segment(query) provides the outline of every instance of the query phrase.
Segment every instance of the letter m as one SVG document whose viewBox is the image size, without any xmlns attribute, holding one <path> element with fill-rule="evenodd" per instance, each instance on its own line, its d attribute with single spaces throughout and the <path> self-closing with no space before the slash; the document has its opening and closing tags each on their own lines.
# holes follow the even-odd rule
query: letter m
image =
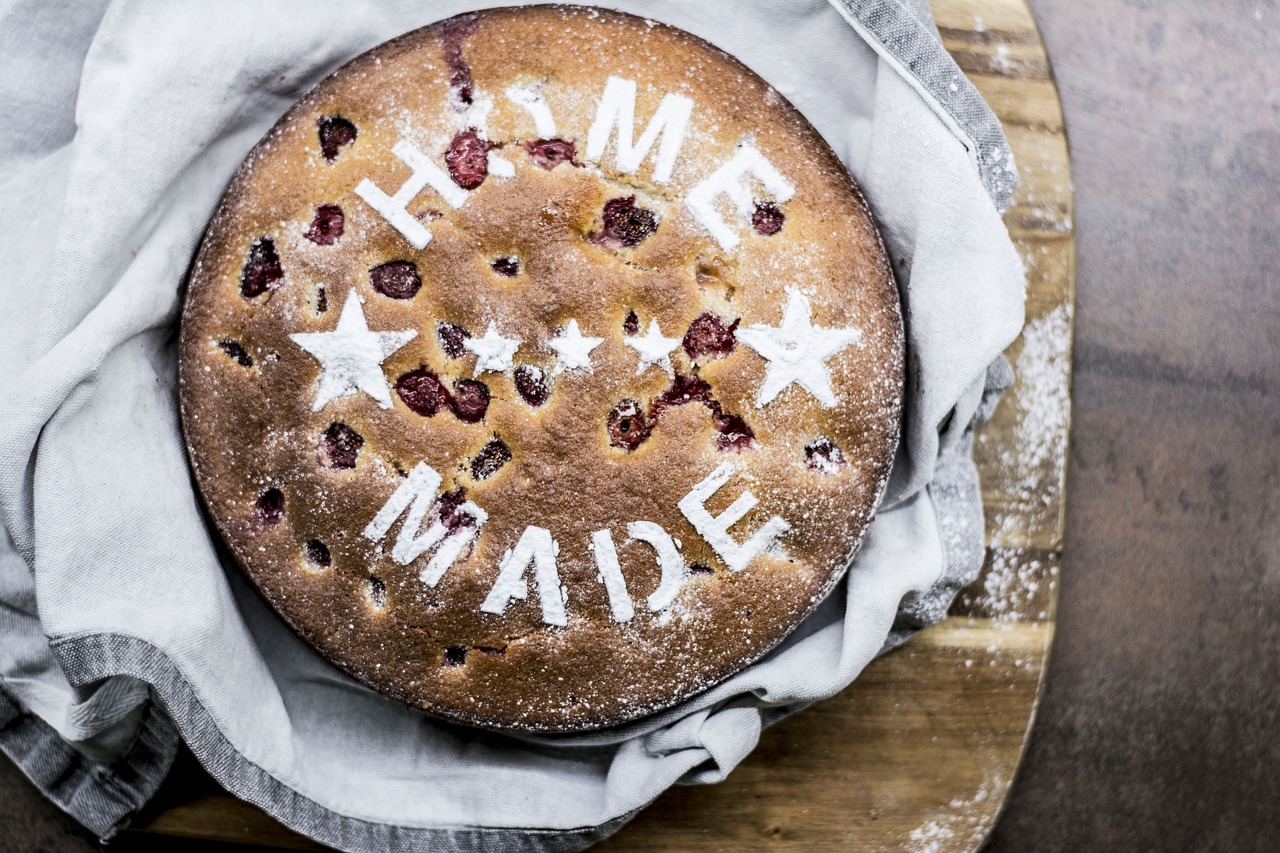
<svg viewBox="0 0 1280 853">
<path fill-rule="evenodd" d="M 672 94 L 666 95 L 638 140 L 634 141 L 635 111 L 637 88 L 635 81 L 616 77 L 609 77 L 594 122 L 589 130 L 586 157 L 589 162 L 600 162 L 615 127 L 617 131 L 616 169 L 623 174 L 635 173 L 661 134 L 662 140 L 654 167 L 653 180 L 660 184 L 668 183 L 689 126 L 693 103 L 688 97 Z"/>
</svg>

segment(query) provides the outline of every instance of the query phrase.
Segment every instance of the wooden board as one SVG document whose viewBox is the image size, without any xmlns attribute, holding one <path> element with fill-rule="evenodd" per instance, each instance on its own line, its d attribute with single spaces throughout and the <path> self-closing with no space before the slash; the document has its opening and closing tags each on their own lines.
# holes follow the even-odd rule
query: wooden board
<svg viewBox="0 0 1280 853">
<path fill-rule="evenodd" d="M 932 0 L 944 44 L 1003 121 L 1022 180 L 1005 220 L 1028 270 L 1027 328 L 1007 353 L 1017 370 L 1017 381 L 975 444 L 987 513 L 987 557 L 981 578 L 961 595 L 948 618 L 872 664 L 848 690 L 765 731 L 759 746 L 722 785 L 672 788 L 598 851 L 774 850 L 902 850 L 935 853 L 976 850 L 992 828 L 1014 777 L 1033 721 L 1052 635 L 1063 532 L 1075 263 L 1071 174 L 1061 109 L 1045 49 L 1025 0 Z M 309 849 L 323 849 L 286 829 L 259 810 L 224 793 L 186 757 L 134 831 Z"/>
</svg>

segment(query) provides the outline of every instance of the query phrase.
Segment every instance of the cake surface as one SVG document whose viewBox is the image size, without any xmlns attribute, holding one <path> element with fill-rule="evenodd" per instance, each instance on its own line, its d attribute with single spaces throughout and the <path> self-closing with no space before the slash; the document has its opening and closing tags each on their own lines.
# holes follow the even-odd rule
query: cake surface
<svg viewBox="0 0 1280 853">
<path fill-rule="evenodd" d="M 839 159 L 788 102 L 735 59 L 682 31 L 624 14 L 580 7 L 540 6 L 475 12 L 412 32 L 356 58 L 314 88 L 280 120 L 239 169 L 211 223 L 189 280 L 180 343 L 180 396 L 187 447 L 205 505 L 236 560 L 279 614 L 322 655 L 365 684 L 445 719 L 493 728 L 558 733 L 618 724 L 672 705 L 724 679 L 773 649 L 832 589 L 857 551 L 883 489 L 898 439 L 903 377 L 903 334 L 896 287 L 870 213 Z"/>
</svg>

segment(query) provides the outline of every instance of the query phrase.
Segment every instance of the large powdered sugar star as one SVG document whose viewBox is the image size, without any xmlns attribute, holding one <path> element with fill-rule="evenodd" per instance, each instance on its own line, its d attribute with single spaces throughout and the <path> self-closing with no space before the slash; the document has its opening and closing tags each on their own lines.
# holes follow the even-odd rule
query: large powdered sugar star
<svg viewBox="0 0 1280 853">
<path fill-rule="evenodd" d="M 463 348 L 478 355 L 473 375 L 478 375 L 486 371 L 505 372 L 512 368 L 514 355 L 520 344 L 519 339 L 507 338 L 499 333 L 495 324 L 491 321 L 484 336 L 480 338 L 468 338 L 463 340 Z"/>
<path fill-rule="evenodd" d="M 761 406 L 770 402 L 794 381 L 805 388 L 827 409 L 837 403 L 825 360 L 849 345 L 862 343 L 862 331 L 855 328 L 833 329 L 812 326 L 810 302 L 798 290 L 788 289 L 789 297 L 781 325 L 775 328 L 758 324 L 737 332 L 737 338 L 768 361 L 765 378 L 759 390 L 756 405 Z"/>
<path fill-rule="evenodd" d="M 330 401 L 362 391 L 375 399 L 382 408 L 389 409 L 392 404 L 389 387 L 381 367 L 383 360 L 417 336 L 417 330 L 373 332 L 368 329 L 359 296 L 353 288 L 348 294 L 336 327 L 332 332 L 291 334 L 291 339 L 320 362 L 321 368 L 313 411 L 318 411 Z"/>
<path fill-rule="evenodd" d="M 603 338 L 583 337 L 576 319 L 571 318 L 562 334 L 547 343 L 557 354 L 557 361 L 552 373 L 557 374 L 565 370 L 580 369 L 592 370 L 590 352 L 603 342 Z"/>
<path fill-rule="evenodd" d="M 635 351 L 640 358 L 636 373 L 642 373 L 648 366 L 657 365 L 663 368 L 667 373 L 672 373 L 672 367 L 669 355 L 681 343 L 681 339 L 664 337 L 656 320 L 652 320 L 648 330 L 644 336 L 632 336 L 624 338 L 624 343 Z"/>
</svg>

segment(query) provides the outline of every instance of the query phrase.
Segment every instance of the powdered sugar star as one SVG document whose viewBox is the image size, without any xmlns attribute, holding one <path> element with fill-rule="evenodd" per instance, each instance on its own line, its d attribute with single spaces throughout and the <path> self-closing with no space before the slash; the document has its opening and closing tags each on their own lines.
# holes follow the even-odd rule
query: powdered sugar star
<svg viewBox="0 0 1280 853">
<path fill-rule="evenodd" d="M 651 365 L 661 366 L 669 375 L 673 373 L 669 354 L 680 345 L 681 339 L 664 337 L 656 320 L 651 320 L 648 330 L 644 336 L 632 336 L 624 338 L 624 343 L 639 355 L 639 363 L 636 373 L 640 374 Z"/>
<path fill-rule="evenodd" d="M 473 376 L 487 371 L 498 372 L 507 372 L 512 368 L 514 355 L 521 342 L 518 338 L 507 338 L 499 333 L 494 322 L 491 321 L 483 338 L 467 338 L 461 342 L 465 349 L 478 355 Z"/>
<path fill-rule="evenodd" d="M 557 374 L 565 370 L 580 369 L 592 370 L 590 352 L 603 342 L 603 338 L 586 337 L 582 336 L 577 320 L 571 318 L 562 334 L 547 343 L 557 354 L 557 361 L 552 374 Z"/>
<path fill-rule="evenodd" d="M 348 294 L 335 329 L 330 332 L 291 334 L 290 339 L 320 362 L 321 368 L 313 411 L 318 411 L 330 401 L 362 391 L 375 399 L 382 408 L 389 409 L 392 404 L 389 387 L 381 367 L 383 360 L 417 336 L 417 330 L 373 332 L 369 330 L 358 293 L 353 288 Z"/>
<path fill-rule="evenodd" d="M 837 400 L 832 387 L 829 373 L 824 361 L 847 346 L 862 343 L 862 331 L 855 328 L 831 329 L 812 326 L 810 302 L 801 292 L 788 288 L 789 299 L 780 326 L 775 328 L 758 324 L 738 331 L 738 339 L 768 360 L 765 379 L 758 391 L 756 406 L 766 405 L 793 382 L 805 387 L 826 409 L 834 406 Z"/>
</svg>

